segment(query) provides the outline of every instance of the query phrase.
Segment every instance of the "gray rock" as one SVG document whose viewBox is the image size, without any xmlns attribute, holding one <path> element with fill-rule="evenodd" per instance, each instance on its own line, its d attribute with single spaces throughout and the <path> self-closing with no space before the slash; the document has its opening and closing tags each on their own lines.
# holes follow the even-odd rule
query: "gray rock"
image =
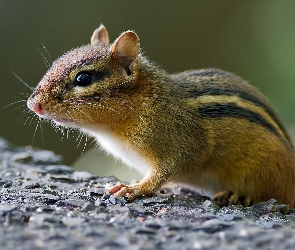
<svg viewBox="0 0 295 250">
<path fill-rule="evenodd" d="M 106 183 L 115 184 L 119 181 L 114 177 L 99 177 L 83 171 L 78 172 L 67 166 L 62 165 L 60 157 L 49 151 L 35 150 L 28 151 L 23 148 L 15 148 L 0 137 L 0 233 L 1 249 L 56 249 L 173 249 L 273 249 L 295 249 L 295 209 L 288 211 L 288 207 L 273 200 L 265 202 L 246 208 L 239 206 L 219 206 L 207 198 L 188 190 L 179 188 L 157 192 L 156 196 L 138 198 L 132 203 L 127 203 L 125 198 L 118 198 L 104 193 Z"/>
</svg>

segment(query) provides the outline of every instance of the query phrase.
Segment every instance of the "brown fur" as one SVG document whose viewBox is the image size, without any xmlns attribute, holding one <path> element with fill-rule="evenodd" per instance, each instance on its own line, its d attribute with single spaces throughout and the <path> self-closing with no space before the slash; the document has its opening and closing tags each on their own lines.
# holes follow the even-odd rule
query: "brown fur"
<svg viewBox="0 0 295 250">
<path fill-rule="evenodd" d="M 54 120 L 57 124 L 78 128 L 95 135 L 95 130 L 105 129 L 117 140 L 141 158 L 146 160 L 149 170 L 144 179 L 139 183 L 127 186 L 120 184 L 109 191 L 119 196 L 129 194 L 129 200 L 145 194 L 153 193 L 168 181 L 183 183 L 216 193 L 215 200 L 228 199 L 230 203 L 248 205 L 274 198 L 293 207 L 295 203 L 295 167 L 293 147 L 286 131 L 265 98 L 254 88 L 238 77 L 229 73 L 213 69 L 208 70 L 190 71 L 174 75 L 167 74 L 145 58 L 139 52 L 139 40 L 133 31 L 124 32 L 114 43 L 109 45 L 107 30 L 102 26 L 94 32 L 91 40 L 92 44 L 75 49 L 67 53 L 57 60 L 43 78 L 28 101 L 28 107 L 44 118 Z M 258 116 L 257 121 L 239 114 L 225 115 L 218 117 L 200 115 L 200 108 L 216 104 L 233 105 L 244 111 L 250 111 Z M 96 72 L 101 71 L 108 72 L 105 78 L 86 87 L 75 86 L 75 76 L 82 71 Z M 200 95 L 205 89 L 210 87 L 213 91 Z"/>
</svg>

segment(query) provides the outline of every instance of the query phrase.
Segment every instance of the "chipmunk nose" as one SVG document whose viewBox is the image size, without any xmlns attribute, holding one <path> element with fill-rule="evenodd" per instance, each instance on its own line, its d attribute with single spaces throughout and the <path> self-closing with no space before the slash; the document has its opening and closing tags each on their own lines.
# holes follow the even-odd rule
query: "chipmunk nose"
<svg viewBox="0 0 295 250">
<path fill-rule="evenodd" d="M 27 107 L 34 112 L 39 115 L 43 115 L 44 114 L 43 109 L 41 104 L 34 102 L 34 101 L 31 97 L 27 102 Z"/>
<path fill-rule="evenodd" d="M 39 104 L 37 104 L 31 107 L 33 108 L 31 110 L 40 115 L 43 115 L 43 109 L 41 105 Z"/>
</svg>

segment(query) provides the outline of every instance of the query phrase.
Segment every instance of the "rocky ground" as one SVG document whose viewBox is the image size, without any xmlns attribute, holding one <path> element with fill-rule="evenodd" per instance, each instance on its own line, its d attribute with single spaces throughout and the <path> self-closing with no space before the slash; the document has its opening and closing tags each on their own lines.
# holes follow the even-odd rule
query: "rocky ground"
<svg viewBox="0 0 295 250">
<path fill-rule="evenodd" d="M 143 249 L 228 249 L 295 249 L 295 210 L 288 211 L 287 207 L 272 200 L 247 208 L 240 206 L 232 206 L 220 207 L 204 197 L 177 188 L 160 192 L 153 197 L 146 197 L 137 199 L 132 203 L 126 203 L 125 199 L 112 198 L 104 194 L 105 188 L 115 184 L 118 180 L 113 177 L 98 177 L 87 172 L 75 171 L 70 167 L 62 165 L 60 157 L 49 151 L 35 150 L 28 148 L 16 148 L 11 146 L 5 141 L 0 138 L 0 249 L 15 249 L 29 250 L 34 249 Z"/>
</svg>

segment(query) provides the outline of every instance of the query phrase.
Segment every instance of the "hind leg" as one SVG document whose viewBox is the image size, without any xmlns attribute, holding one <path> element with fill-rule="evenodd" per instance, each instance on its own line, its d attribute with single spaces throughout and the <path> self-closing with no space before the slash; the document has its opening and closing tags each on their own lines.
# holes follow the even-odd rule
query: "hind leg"
<svg viewBox="0 0 295 250">
<path fill-rule="evenodd" d="M 214 202 L 215 200 L 218 204 L 223 205 L 229 204 L 230 205 L 237 205 L 250 206 L 251 202 L 251 198 L 249 197 L 241 196 L 237 193 L 235 193 L 229 190 L 227 190 L 218 193 L 214 195 L 213 200 Z"/>
</svg>

